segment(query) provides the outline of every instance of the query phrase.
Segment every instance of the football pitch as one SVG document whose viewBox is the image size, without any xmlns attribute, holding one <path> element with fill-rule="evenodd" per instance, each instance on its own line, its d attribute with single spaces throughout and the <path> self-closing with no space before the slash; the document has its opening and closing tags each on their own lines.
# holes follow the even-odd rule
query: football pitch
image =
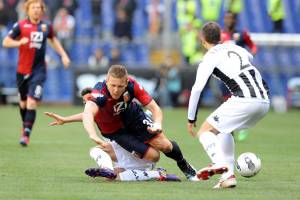
<svg viewBox="0 0 300 200">
<path fill-rule="evenodd" d="M 109 182 L 100 178 L 92 179 L 84 174 L 85 168 L 97 166 L 89 156 L 89 148 L 94 146 L 85 132 L 81 123 L 67 124 L 63 126 L 51 127 L 47 125 L 51 120 L 42 113 L 45 111 L 49 111 L 64 115 L 70 115 L 81 111 L 82 107 L 42 106 L 38 109 L 37 118 L 29 147 L 23 149 L 18 143 L 21 126 L 18 108 L 14 106 L 0 106 L 0 113 L 0 200 L 19 200 L 23 199 L 30 200 L 97 200 L 102 199 L 113 200 L 132 199 L 151 200 L 171 200 L 178 199 L 182 200 L 203 199 L 248 199 L 255 200 L 270 199 L 274 200 L 281 199 L 300 199 L 300 111 L 296 110 L 282 114 L 278 114 L 271 111 L 258 125 L 250 130 L 250 134 L 245 141 L 236 143 L 236 157 L 241 153 L 249 151 L 257 154 L 262 159 L 262 169 L 258 175 L 252 178 L 243 178 L 237 174 L 238 187 L 231 189 L 216 190 L 211 188 L 217 183 L 218 176 L 206 181 L 194 182 L 188 182 L 173 161 L 161 154 L 161 159 L 157 165 L 166 168 L 169 173 L 175 173 L 182 178 L 183 182 Z M 186 131 L 187 113 L 186 109 L 175 109 L 173 110 L 164 110 L 164 120 L 163 127 L 167 136 L 171 139 L 176 140 L 181 147 L 186 158 L 198 169 L 207 165 L 209 160 L 197 139 L 191 137 Z M 198 126 L 211 110 L 200 110 L 198 114 Z"/>
</svg>

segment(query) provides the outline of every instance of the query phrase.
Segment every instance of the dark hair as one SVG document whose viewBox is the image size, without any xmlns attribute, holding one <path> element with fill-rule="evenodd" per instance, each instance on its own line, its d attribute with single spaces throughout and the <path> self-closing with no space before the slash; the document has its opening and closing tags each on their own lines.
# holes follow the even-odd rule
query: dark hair
<svg viewBox="0 0 300 200">
<path fill-rule="evenodd" d="M 221 38 L 221 29 L 218 23 L 214 22 L 208 22 L 204 24 L 201 30 L 202 35 L 206 42 L 210 43 L 211 44 L 218 44 L 220 42 Z"/>
<path fill-rule="evenodd" d="M 235 19 L 233 20 L 237 20 L 238 16 L 237 14 L 229 10 L 227 12 L 226 10 L 225 17 L 226 15 L 230 15 Z"/>
<path fill-rule="evenodd" d="M 85 87 L 87 88 L 82 89 L 81 94 L 82 97 L 87 94 L 91 93 L 93 89 L 94 88 L 89 87 Z"/>
</svg>

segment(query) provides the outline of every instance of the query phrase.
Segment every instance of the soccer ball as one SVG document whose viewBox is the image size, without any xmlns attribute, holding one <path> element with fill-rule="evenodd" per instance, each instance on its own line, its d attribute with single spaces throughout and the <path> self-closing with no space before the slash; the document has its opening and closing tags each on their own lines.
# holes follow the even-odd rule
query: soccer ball
<svg viewBox="0 0 300 200">
<path fill-rule="evenodd" d="M 261 161 L 259 157 L 255 154 L 250 152 L 245 152 L 247 153 L 243 153 L 238 157 L 236 167 L 238 172 L 241 176 L 249 178 L 254 176 L 260 171 L 261 167 Z"/>
</svg>

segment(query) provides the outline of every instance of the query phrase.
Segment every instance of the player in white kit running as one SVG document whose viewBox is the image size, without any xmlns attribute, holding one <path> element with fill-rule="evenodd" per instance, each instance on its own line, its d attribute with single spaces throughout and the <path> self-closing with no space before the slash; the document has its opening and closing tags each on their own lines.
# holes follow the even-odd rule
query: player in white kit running
<svg viewBox="0 0 300 200">
<path fill-rule="evenodd" d="M 195 82 L 193 86 L 189 102 L 188 113 L 188 120 L 187 129 L 192 136 L 197 136 L 211 160 L 212 164 L 198 171 L 197 177 L 204 180 L 215 174 L 223 174 L 215 188 L 222 188 L 235 187 L 237 183 L 234 174 L 234 140 L 230 132 L 242 129 L 252 127 L 265 116 L 269 109 L 269 89 L 259 72 L 251 63 L 253 56 L 245 49 L 233 44 L 220 44 L 220 34 L 221 30 L 219 25 L 214 22 L 208 22 L 202 27 L 200 35 L 202 45 L 208 50 L 198 68 Z M 199 98 L 202 91 L 208 80 L 211 75 L 223 81 L 230 91 L 232 95 L 227 101 L 222 104 L 211 114 L 210 114 L 197 133 L 193 129 L 196 124 L 196 120 Z"/>
</svg>

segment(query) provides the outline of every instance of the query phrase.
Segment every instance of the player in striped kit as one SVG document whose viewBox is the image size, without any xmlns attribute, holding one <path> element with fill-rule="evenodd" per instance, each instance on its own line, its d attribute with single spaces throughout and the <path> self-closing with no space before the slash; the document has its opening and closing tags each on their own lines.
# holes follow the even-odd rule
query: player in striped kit
<svg viewBox="0 0 300 200">
<path fill-rule="evenodd" d="M 237 130 L 252 127 L 265 116 L 269 109 L 269 90 L 266 84 L 262 78 L 258 70 L 252 65 L 251 61 L 253 57 L 248 51 L 243 48 L 233 44 L 220 44 L 220 36 L 221 30 L 218 24 L 214 22 L 208 22 L 202 28 L 200 35 L 201 41 L 204 47 L 208 50 L 198 68 L 195 82 L 190 97 L 188 112 L 188 120 L 187 129 L 192 136 L 197 136 L 211 160 L 213 164 L 198 171 L 197 174 L 198 178 L 205 180 L 215 174 L 223 174 L 215 188 L 222 188 L 235 187 L 237 183 L 234 174 L 234 141 L 231 132 Z M 229 99 L 220 106 L 211 114 L 210 114 L 197 133 L 192 129 L 196 124 L 197 107 L 200 95 L 208 79 L 212 75 L 223 81 L 230 91 L 232 95 Z"/>
<path fill-rule="evenodd" d="M 21 119 L 22 117 L 23 127 L 20 142 L 21 146 L 27 146 L 29 143 L 29 139 L 36 116 L 36 110 L 38 103 L 42 97 L 43 86 L 46 79 L 46 70 L 45 55 L 47 42 L 47 38 L 51 45 L 60 56 L 63 64 L 67 68 L 70 64 L 70 60 L 54 33 L 52 25 L 48 22 L 42 20 L 46 7 L 43 0 L 27 0 L 24 5 L 25 11 L 28 17 L 25 19 L 15 24 L 7 36 L 3 41 L 3 47 L 8 48 L 19 48 L 19 56 L 17 74 L 17 85 L 20 98 L 19 104 Z"/>
</svg>

